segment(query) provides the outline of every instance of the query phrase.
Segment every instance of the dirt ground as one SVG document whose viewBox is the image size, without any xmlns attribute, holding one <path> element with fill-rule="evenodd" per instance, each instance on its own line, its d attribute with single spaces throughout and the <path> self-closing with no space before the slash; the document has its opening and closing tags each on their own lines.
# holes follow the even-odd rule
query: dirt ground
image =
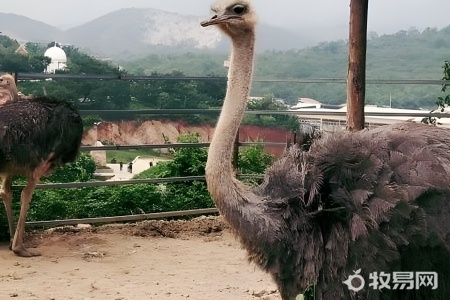
<svg viewBox="0 0 450 300">
<path fill-rule="evenodd" d="M 65 227 L 27 233 L 26 243 L 28 247 L 35 247 L 43 256 L 28 258 L 21 258 L 13 255 L 6 244 L 0 244 L 0 299 L 49 300 L 59 300 L 72 299 L 81 300 L 100 299 L 111 300 L 169 299 L 173 300 L 182 299 L 209 300 L 250 299 L 273 300 L 280 298 L 269 276 L 247 261 L 246 254 L 232 235 L 220 217 L 201 217 L 190 221 L 150 221 L 134 224 L 125 224 L 86 228 Z"/>
</svg>

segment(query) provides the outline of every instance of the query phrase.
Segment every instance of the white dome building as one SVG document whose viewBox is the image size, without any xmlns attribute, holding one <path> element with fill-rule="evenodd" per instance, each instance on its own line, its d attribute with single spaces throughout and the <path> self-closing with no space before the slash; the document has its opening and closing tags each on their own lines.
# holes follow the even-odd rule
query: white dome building
<svg viewBox="0 0 450 300">
<path fill-rule="evenodd" d="M 56 70 L 64 70 L 67 66 L 67 57 L 63 49 L 60 48 L 56 46 L 54 46 L 48 49 L 45 51 L 44 56 L 48 57 L 51 59 L 51 63 L 50 63 L 45 71 L 47 73 L 55 73 Z"/>
</svg>

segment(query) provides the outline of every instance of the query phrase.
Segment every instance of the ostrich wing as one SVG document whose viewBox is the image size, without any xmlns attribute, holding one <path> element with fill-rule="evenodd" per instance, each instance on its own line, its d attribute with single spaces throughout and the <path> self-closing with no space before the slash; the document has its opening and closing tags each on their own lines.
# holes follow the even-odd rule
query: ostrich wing
<svg viewBox="0 0 450 300">
<path fill-rule="evenodd" d="M 366 272 L 401 269 L 405 251 L 413 251 L 412 244 L 420 243 L 424 246 L 432 242 L 442 252 L 441 259 L 447 259 L 446 267 L 450 261 L 450 153 L 450 132 L 444 129 L 413 123 L 403 123 L 355 133 L 339 132 L 315 141 L 308 153 L 293 148 L 269 170 L 263 184 L 253 191 L 264 199 L 267 210 L 278 212 L 284 228 L 280 229 L 280 237 L 285 243 L 274 246 L 272 252 L 291 253 L 290 255 L 272 255 L 277 258 L 267 269 L 275 269 L 280 283 L 286 285 L 286 289 L 303 289 L 310 284 L 317 283 L 319 288 L 328 289 L 325 299 L 343 297 L 342 282 L 352 271 L 361 268 Z M 291 283 L 287 280 L 289 276 L 302 279 Z"/>
<path fill-rule="evenodd" d="M 13 164 L 18 167 L 25 167 L 31 170 L 47 158 L 50 153 L 54 152 L 56 161 L 52 162 L 56 165 L 72 161 L 76 158 L 81 140 L 82 132 L 82 121 L 79 115 L 68 103 L 44 98 L 8 103 L 0 107 L 0 170 L 7 164 Z"/>
</svg>

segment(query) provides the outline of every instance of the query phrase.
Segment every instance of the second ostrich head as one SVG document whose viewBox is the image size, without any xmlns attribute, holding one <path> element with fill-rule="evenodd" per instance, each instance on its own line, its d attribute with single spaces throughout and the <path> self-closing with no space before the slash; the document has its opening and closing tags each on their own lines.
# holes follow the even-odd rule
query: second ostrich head
<svg viewBox="0 0 450 300">
<path fill-rule="evenodd" d="M 18 100 L 18 90 L 13 76 L 9 74 L 5 74 L 0 76 L 0 105 L 4 104 L 10 101 L 14 101 Z"/>
</svg>

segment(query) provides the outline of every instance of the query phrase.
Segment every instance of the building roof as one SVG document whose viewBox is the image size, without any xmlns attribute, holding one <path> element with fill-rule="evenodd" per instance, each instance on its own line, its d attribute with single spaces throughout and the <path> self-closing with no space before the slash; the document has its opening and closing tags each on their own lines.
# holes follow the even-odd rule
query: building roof
<svg viewBox="0 0 450 300">
<path fill-rule="evenodd" d="M 26 56 L 27 55 L 29 54 L 27 50 L 26 51 L 26 47 L 25 43 L 21 43 L 19 47 L 15 50 L 15 53 Z"/>
<path fill-rule="evenodd" d="M 422 113 L 429 113 L 429 111 L 412 109 L 403 109 L 397 108 L 383 107 L 372 105 L 366 105 L 364 109 L 365 113 L 382 113 L 382 116 L 366 116 L 364 120 L 368 123 L 377 124 L 388 124 L 405 121 L 409 121 L 420 122 L 423 118 L 416 115 Z M 308 108 L 290 109 L 300 112 L 314 112 L 314 115 L 302 115 L 300 114 L 298 115 L 308 119 L 322 119 L 338 121 L 346 121 L 346 116 L 341 113 L 347 113 L 347 107 L 343 106 L 338 109 L 318 108 Z M 450 126 L 450 118 L 442 118 L 437 121 L 444 126 Z M 393 115 L 391 116 L 388 114 L 399 114 L 397 113 L 408 114 L 410 116 L 397 116 Z M 332 113 L 334 112 L 338 112 L 342 115 L 329 115 L 328 113 Z M 321 115 L 320 111 L 328 114 Z"/>
</svg>

